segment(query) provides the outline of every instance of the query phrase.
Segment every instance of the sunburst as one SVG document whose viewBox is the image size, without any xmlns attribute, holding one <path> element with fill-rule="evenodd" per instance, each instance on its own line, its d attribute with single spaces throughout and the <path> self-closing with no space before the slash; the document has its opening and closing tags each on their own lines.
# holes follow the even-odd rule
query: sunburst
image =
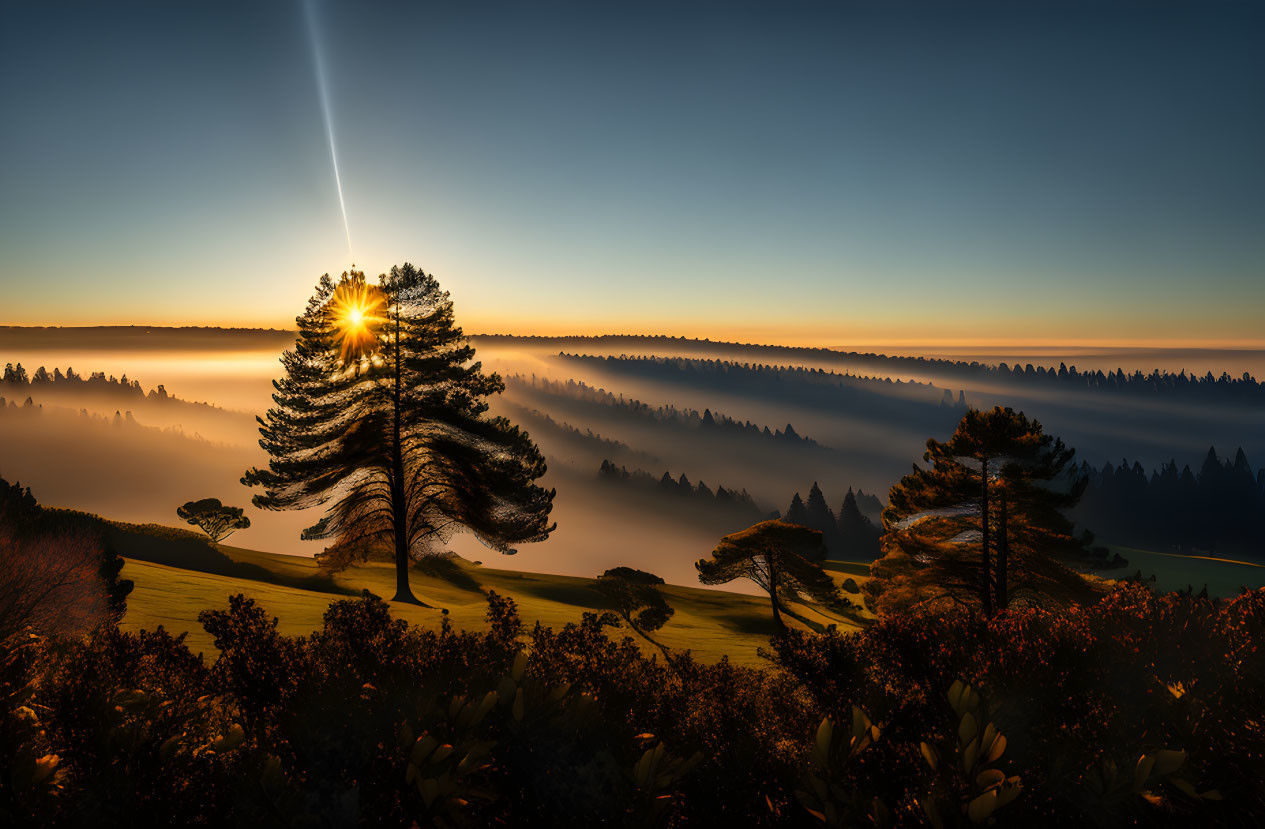
<svg viewBox="0 0 1265 829">
<path fill-rule="evenodd" d="M 347 278 L 342 281 L 329 301 L 327 311 L 332 324 L 336 328 L 340 349 L 340 360 L 344 366 L 356 365 L 371 357 L 379 348 L 379 331 L 384 321 L 387 303 L 384 293 L 378 288 L 368 284 L 361 278 Z"/>
</svg>

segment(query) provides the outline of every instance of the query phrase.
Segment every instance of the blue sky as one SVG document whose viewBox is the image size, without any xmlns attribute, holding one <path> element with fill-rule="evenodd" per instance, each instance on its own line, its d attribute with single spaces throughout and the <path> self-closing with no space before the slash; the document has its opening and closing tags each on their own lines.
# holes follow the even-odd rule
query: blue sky
<svg viewBox="0 0 1265 829">
<path fill-rule="evenodd" d="M 374 274 L 406 259 L 435 272 L 456 300 L 468 331 L 563 332 L 629 331 L 803 342 L 1264 342 L 1265 264 L 1265 15 L 1249 4 L 954 4 L 952 13 L 916 3 L 346 4 L 317 0 L 314 5 L 356 264 Z M 317 275 L 350 265 L 303 6 L 299 2 L 109 4 L 7 3 L 0 12 L 0 272 L 5 298 L 0 324 L 287 324 L 301 308 Z"/>
</svg>

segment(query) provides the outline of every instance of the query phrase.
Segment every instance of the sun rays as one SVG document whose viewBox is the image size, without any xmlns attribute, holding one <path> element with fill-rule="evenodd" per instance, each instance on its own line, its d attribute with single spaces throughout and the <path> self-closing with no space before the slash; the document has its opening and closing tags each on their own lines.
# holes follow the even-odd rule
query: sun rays
<svg viewBox="0 0 1265 829">
<path fill-rule="evenodd" d="M 385 318 L 386 298 L 380 289 L 365 282 L 363 277 L 345 279 L 340 283 L 329 301 L 327 310 L 340 346 L 340 360 L 344 366 L 358 363 L 372 356 L 379 346 L 378 333 Z"/>
</svg>

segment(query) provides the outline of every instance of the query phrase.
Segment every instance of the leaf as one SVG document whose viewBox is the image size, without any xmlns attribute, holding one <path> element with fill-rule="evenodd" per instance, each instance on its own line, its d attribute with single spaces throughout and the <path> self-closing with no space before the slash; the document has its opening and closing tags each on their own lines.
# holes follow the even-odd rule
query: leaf
<svg viewBox="0 0 1265 829">
<path fill-rule="evenodd" d="M 833 724 L 830 718 L 826 717 L 821 722 L 817 730 L 815 744 L 815 753 L 818 763 L 824 765 L 827 761 L 829 756 L 829 752 L 833 737 Z"/>
<path fill-rule="evenodd" d="M 527 666 L 528 658 L 526 652 L 520 650 L 516 655 L 511 670 L 510 676 L 516 682 L 521 682 Z"/>
<path fill-rule="evenodd" d="M 1171 774 L 1181 767 L 1186 758 L 1186 752 L 1182 750 L 1169 750 L 1165 749 L 1158 752 L 1155 756 L 1155 765 L 1152 773 L 1162 777 Z"/>
<path fill-rule="evenodd" d="M 1019 777 L 1013 776 L 1006 781 L 1005 785 L 996 791 L 998 795 L 998 802 L 996 808 L 1000 809 L 1017 798 L 1022 791 L 1023 787 Z"/>
<path fill-rule="evenodd" d="M 988 763 L 996 762 L 1003 754 L 1007 746 L 1007 740 L 1004 735 L 998 734 L 993 742 L 986 759 Z"/>
<path fill-rule="evenodd" d="M 969 773 L 976 764 L 979 753 L 979 745 L 978 740 L 972 740 L 963 752 L 962 764 L 964 772 Z"/>
<path fill-rule="evenodd" d="M 1152 755 L 1144 755 L 1139 759 L 1135 768 L 1133 786 L 1134 790 L 1140 790 L 1150 776 L 1156 762 L 1156 757 Z"/>
<path fill-rule="evenodd" d="M 438 741 L 430 735 L 423 735 L 415 743 L 410 755 L 410 761 L 420 766 L 425 759 L 438 745 Z"/>
<path fill-rule="evenodd" d="M 922 756 L 932 771 L 937 771 L 939 761 L 938 752 L 932 746 L 925 742 L 920 742 L 920 751 Z"/>
<path fill-rule="evenodd" d="M 424 778 L 419 783 L 419 791 L 427 808 L 431 806 L 439 791 L 439 786 L 438 781 L 433 778 Z"/>
<path fill-rule="evenodd" d="M 962 745 L 965 745 L 972 741 L 978 732 L 978 724 L 973 714 L 968 712 L 962 716 L 958 732 L 959 739 Z"/>
<path fill-rule="evenodd" d="M 998 806 L 998 794 L 996 790 L 991 790 L 973 799 L 968 806 L 967 815 L 974 824 L 980 824 L 984 822 L 991 816 Z"/>
<path fill-rule="evenodd" d="M 512 707 L 512 715 L 516 722 L 521 722 L 524 715 L 524 702 L 523 691 L 520 687 L 516 693 Z"/>
<path fill-rule="evenodd" d="M 496 691 L 490 691 L 485 696 L 474 713 L 471 725 L 478 724 L 497 703 L 499 696 Z"/>
<path fill-rule="evenodd" d="M 32 776 L 32 783 L 37 784 L 41 783 L 54 773 L 58 767 L 61 759 L 59 755 L 55 754 L 47 754 L 35 760 L 35 767 Z"/>
<path fill-rule="evenodd" d="M 855 738 L 861 738 L 869 730 L 871 723 L 868 717 L 859 707 L 852 706 L 852 733 Z"/>
<path fill-rule="evenodd" d="M 1005 775 L 1002 771 L 995 769 L 987 769 L 979 773 L 976 778 L 976 784 L 983 790 L 988 790 L 1000 786 L 1005 780 Z"/>
</svg>

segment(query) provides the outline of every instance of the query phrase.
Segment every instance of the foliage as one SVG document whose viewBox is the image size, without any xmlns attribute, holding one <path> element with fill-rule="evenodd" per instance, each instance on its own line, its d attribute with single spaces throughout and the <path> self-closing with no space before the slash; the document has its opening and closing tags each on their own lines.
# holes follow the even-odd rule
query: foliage
<svg viewBox="0 0 1265 829">
<path fill-rule="evenodd" d="M 596 589 L 613 604 L 613 618 L 608 615 L 603 618 L 604 623 L 618 626 L 621 622 L 660 650 L 670 666 L 671 659 L 667 649 L 651 636 L 672 618 L 675 612 L 657 588 L 665 582 L 662 578 L 650 573 L 626 567 L 617 567 L 606 570 L 596 581 Z"/>
<path fill-rule="evenodd" d="M 752 581 L 769 595 L 775 622 L 783 627 L 782 613 L 794 614 L 785 603 L 808 597 L 823 604 L 833 604 L 839 600 L 838 591 L 830 577 L 824 573 L 819 563 L 826 555 L 820 532 L 803 526 L 778 520 L 768 520 L 722 538 L 709 559 L 699 560 L 696 564 L 700 581 L 705 584 L 723 584 L 742 578 Z"/>
<path fill-rule="evenodd" d="M 1086 540 L 1073 537 L 1073 525 L 1063 513 L 1076 503 L 1085 481 L 1070 476 L 1074 451 L 1044 431 L 1040 423 L 1008 408 L 998 407 L 986 412 L 969 409 L 948 441 L 928 440 L 924 458 L 931 466 L 915 468 L 891 489 L 884 518 L 883 558 L 875 562 L 866 592 L 876 609 L 885 610 L 930 603 L 979 606 L 988 614 L 1017 600 L 1032 603 L 1085 600 L 1092 594 L 1089 585 L 1065 563 L 1083 556 Z"/>
<path fill-rule="evenodd" d="M 1080 472 L 1090 482 L 1073 514 L 1079 525 L 1091 527 L 1100 539 L 1133 547 L 1261 558 L 1265 536 L 1265 469 L 1255 470 L 1241 447 L 1232 459 L 1219 457 L 1214 447 L 1210 447 L 1197 472 L 1172 460 L 1148 474 L 1140 463 L 1107 464 L 1096 470 L 1083 463 Z"/>
<path fill-rule="evenodd" d="M 1016 606 L 996 614 L 888 613 L 861 634 L 788 632 L 773 640 L 767 670 L 702 664 L 681 653 L 673 656 L 674 672 L 642 654 L 631 639 L 611 640 L 595 615 L 557 629 L 523 630 L 512 602 L 491 593 L 486 631 L 424 630 L 406 625 L 374 596 L 333 603 L 319 632 L 304 638 L 280 637 L 266 611 L 242 596 L 203 616 L 221 652 L 211 668 L 166 632 L 131 634 L 106 626 L 83 638 L 13 636 L 0 647 L 0 814 L 8 825 L 488 825 L 543 826 L 839 825 L 1134 824 L 1257 825 L 1265 815 L 1260 785 L 1265 738 L 1258 711 L 1265 675 L 1265 589 L 1219 603 L 1184 594 L 1160 596 L 1130 584 L 1094 604 L 1056 612 Z"/>
<path fill-rule="evenodd" d="M 491 548 L 510 554 L 515 543 L 543 540 L 553 528 L 548 522 L 554 493 L 533 483 L 545 473 L 545 461 L 527 434 L 502 418 L 488 418 L 486 398 L 503 390 L 501 378 L 484 372 L 454 319 L 451 301 L 433 276 L 407 264 L 381 276 L 377 287 L 368 285 L 362 272 L 345 273 L 338 282 L 323 275 L 298 324 L 296 347 L 282 355 L 285 377 L 276 382 L 275 405 L 260 422 L 261 444 L 270 456 L 269 468 L 247 470 L 242 483 L 264 489 L 252 501 L 264 509 L 325 508 L 324 516 L 303 537 L 332 540 L 322 559 L 333 570 L 380 552 L 394 557 L 397 567 L 397 600 L 415 602 L 408 583 L 408 563 L 433 551 L 459 529 L 470 532 Z"/>
<path fill-rule="evenodd" d="M 132 582 L 118 578 L 124 562 L 109 544 L 103 525 L 89 515 L 41 508 L 28 489 L 0 478 L 0 639 L 30 627 L 45 633 L 86 631 L 104 623 L 116 621 L 126 609 L 125 599 L 132 589 Z"/>
<path fill-rule="evenodd" d="M 196 501 L 189 501 L 177 509 L 177 516 L 184 520 L 189 524 L 199 527 L 213 543 L 218 543 L 238 529 L 250 528 L 250 519 L 244 515 L 244 508 L 224 506 L 218 499 L 208 498 Z"/>
</svg>

